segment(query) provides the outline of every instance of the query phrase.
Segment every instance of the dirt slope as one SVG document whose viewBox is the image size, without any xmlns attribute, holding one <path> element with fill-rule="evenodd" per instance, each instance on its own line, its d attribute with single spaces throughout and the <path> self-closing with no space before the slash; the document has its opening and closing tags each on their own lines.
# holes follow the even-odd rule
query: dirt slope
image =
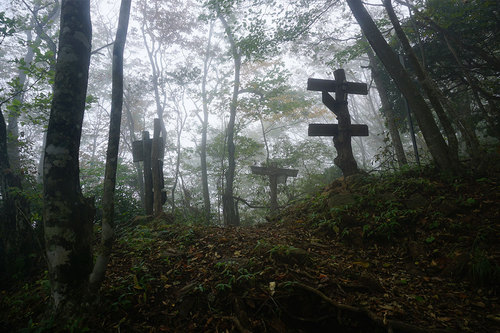
<svg viewBox="0 0 500 333">
<path fill-rule="evenodd" d="M 136 219 L 133 226 L 120 231 L 99 306 L 94 307 L 91 316 L 71 323 L 77 331 L 87 328 L 93 332 L 400 332 L 500 332 L 500 306 L 498 301 L 500 262 L 500 180 L 494 176 L 456 180 L 447 180 L 430 174 L 410 173 L 382 177 L 361 176 L 338 180 L 318 194 L 288 209 L 265 225 L 235 228 L 179 226 L 162 220 Z M 29 298 L 24 291 L 3 291 L 0 311 L 9 310 L 0 316 L 12 332 L 21 327 L 50 328 L 52 323 L 40 320 L 47 294 L 47 281 L 42 276 L 27 287 L 38 296 Z M 15 312 L 16 305 L 25 312 Z"/>
</svg>

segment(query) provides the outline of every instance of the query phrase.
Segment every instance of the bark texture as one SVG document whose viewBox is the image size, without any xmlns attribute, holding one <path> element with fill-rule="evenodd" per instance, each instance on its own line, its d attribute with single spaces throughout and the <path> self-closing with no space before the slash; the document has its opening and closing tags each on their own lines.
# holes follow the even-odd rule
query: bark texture
<svg viewBox="0 0 500 333">
<path fill-rule="evenodd" d="M 87 291 L 89 275 L 92 269 L 92 254 L 91 250 L 92 224 L 94 214 L 93 199 L 83 198 L 79 180 L 79 150 L 86 95 L 91 46 L 90 0 L 62 0 L 60 34 L 54 88 L 54 93 L 46 139 L 44 166 L 44 231 L 53 306 L 56 314 L 71 314 L 82 305 Z"/>
</svg>

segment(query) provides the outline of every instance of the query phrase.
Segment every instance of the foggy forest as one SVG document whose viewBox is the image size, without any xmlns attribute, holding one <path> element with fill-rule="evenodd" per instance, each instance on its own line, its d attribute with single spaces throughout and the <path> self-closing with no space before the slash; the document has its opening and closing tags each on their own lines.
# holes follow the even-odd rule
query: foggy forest
<svg viewBox="0 0 500 333">
<path fill-rule="evenodd" d="M 491 0 L 0 0 L 0 332 L 500 332 L 500 1 Z"/>
</svg>

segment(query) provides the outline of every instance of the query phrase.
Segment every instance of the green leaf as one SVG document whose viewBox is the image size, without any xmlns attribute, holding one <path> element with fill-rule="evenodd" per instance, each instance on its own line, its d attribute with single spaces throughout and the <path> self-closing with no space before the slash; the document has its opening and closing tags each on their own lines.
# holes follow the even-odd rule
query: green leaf
<svg viewBox="0 0 500 333">
<path fill-rule="evenodd" d="M 428 236 L 425 240 L 425 242 L 430 244 L 430 243 L 434 242 L 435 238 L 436 237 L 431 236 L 429 238 Z"/>
</svg>

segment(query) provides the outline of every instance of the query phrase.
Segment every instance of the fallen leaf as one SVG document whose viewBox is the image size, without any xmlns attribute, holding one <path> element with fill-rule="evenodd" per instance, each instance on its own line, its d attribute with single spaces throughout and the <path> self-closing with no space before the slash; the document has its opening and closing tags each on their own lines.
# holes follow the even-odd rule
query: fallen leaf
<svg viewBox="0 0 500 333">
<path fill-rule="evenodd" d="M 275 292 L 276 284 L 276 282 L 272 281 L 274 282 L 270 282 L 269 285 L 270 292 L 271 296 L 273 296 Z"/>
</svg>

